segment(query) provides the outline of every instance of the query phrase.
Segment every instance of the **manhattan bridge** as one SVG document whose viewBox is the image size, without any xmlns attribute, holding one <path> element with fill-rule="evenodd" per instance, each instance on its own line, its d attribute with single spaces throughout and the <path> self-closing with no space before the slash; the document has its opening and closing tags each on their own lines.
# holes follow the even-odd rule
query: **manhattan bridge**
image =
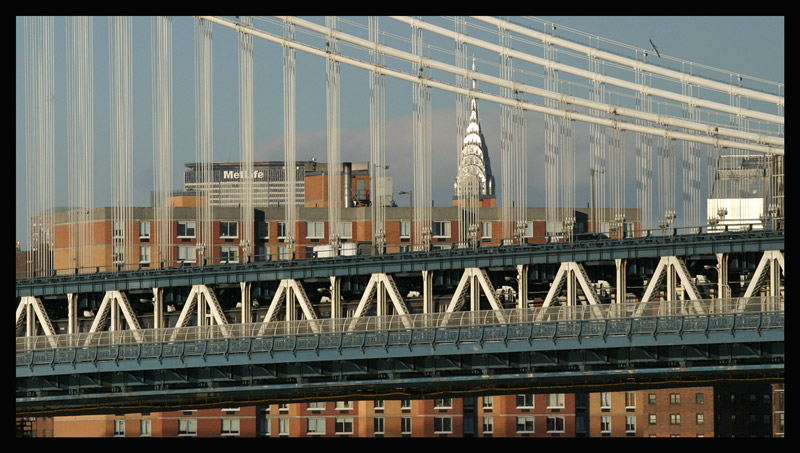
<svg viewBox="0 0 800 453">
<path fill-rule="evenodd" d="M 264 398 L 354 395 L 402 385 L 422 396 L 433 389 L 499 388 L 525 381 L 625 385 L 626 378 L 642 382 L 747 373 L 782 380 L 784 356 L 784 86 L 669 57 L 660 49 L 627 46 L 533 18 L 455 17 L 200 17 L 188 18 L 150 17 L 152 154 L 133 156 L 133 34 L 131 17 L 108 20 L 109 146 L 95 138 L 94 18 L 65 17 L 66 109 L 62 118 L 55 114 L 56 37 L 53 17 L 24 18 L 27 249 L 16 279 L 16 396 L 18 415 L 107 407 L 189 407 L 199 398 L 227 402 L 247 399 L 257 387 Z M 213 206 L 214 127 L 213 40 L 234 35 L 237 84 L 223 89 L 238 100 L 240 199 L 234 207 Z M 258 58 L 253 42 L 268 43 L 282 57 L 268 63 L 282 75 L 277 122 L 282 114 L 283 168 L 277 189 L 285 201 L 276 207 L 261 207 L 255 199 L 254 134 L 259 125 L 254 113 Z M 308 207 L 310 174 L 285 170 L 298 167 L 297 114 L 309 88 L 297 83 L 299 58 L 318 60 L 325 73 L 325 94 L 315 101 L 327 124 L 322 203 Z M 360 93 L 369 109 L 368 203 L 352 204 L 349 169 L 343 155 L 344 80 L 354 70 L 366 77 Z M 393 102 L 386 82 L 403 82 L 412 107 L 407 157 L 413 172 L 407 210 L 389 203 L 389 158 L 387 110 Z M 174 143 L 181 117 L 194 118 L 197 201 L 189 208 L 174 204 Z M 193 21 L 194 106 L 173 102 L 184 83 L 173 74 L 173 60 L 188 49 L 173 46 L 173 21 Z M 151 207 L 134 208 L 134 162 L 152 160 Z M 479 118 L 489 105 L 500 107 L 497 149 L 488 150 Z M 443 175 L 452 181 L 452 207 L 433 206 L 433 188 Z M 434 123 L 433 95 L 452 98 L 453 123 Z M 108 188 L 95 181 L 96 161 L 106 147 L 111 170 Z M 67 185 L 56 185 L 57 142 L 65 142 Z M 434 149 L 432 136 L 452 126 L 451 150 Z M 528 188 L 541 183 L 546 201 L 542 208 L 531 208 Z M 277 230 L 276 253 L 265 241 L 261 223 Z M 448 159 L 452 175 L 435 174 L 435 161 Z M 111 207 L 95 206 L 96 191 L 110 193 Z M 583 187 L 590 188 L 588 207 L 577 205 Z M 55 209 L 59 192 L 69 197 L 67 209 Z M 66 123 L 66 139 L 56 135 L 60 123 Z M 543 172 L 543 182 L 532 177 L 531 167 Z"/>
</svg>

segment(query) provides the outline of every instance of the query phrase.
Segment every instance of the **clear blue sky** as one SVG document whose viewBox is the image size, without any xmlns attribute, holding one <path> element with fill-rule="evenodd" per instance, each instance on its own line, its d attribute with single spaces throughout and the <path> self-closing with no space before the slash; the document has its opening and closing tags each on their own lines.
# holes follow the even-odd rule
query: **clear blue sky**
<svg viewBox="0 0 800 453">
<path fill-rule="evenodd" d="M 671 57 L 740 74 L 784 83 L 784 18 L 775 16 L 623 17 L 569 16 L 541 18 L 563 27 L 565 37 L 569 28 L 635 47 L 648 48 L 651 38 L 665 59 L 647 58 L 650 63 L 666 64 Z M 283 160 L 282 63 L 280 46 L 255 39 L 255 156 L 257 160 Z M 152 183 L 152 150 L 150 74 L 150 18 L 134 17 L 134 38 L 134 205 L 147 206 Z M 235 31 L 214 25 L 214 158 L 218 161 L 239 159 L 237 40 Z M 194 161 L 195 143 L 194 120 L 193 18 L 176 16 L 173 20 L 174 72 L 174 188 L 181 189 L 184 163 Z M 301 160 L 316 157 L 325 161 L 325 61 L 298 53 L 297 157 Z M 108 174 L 108 26 L 106 17 L 94 17 L 95 113 L 95 206 L 109 206 Z M 412 188 L 413 180 L 409 158 L 412 103 L 410 85 L 387 78 L 387 156 L 395 192 Z M 342 159 L 360 161 L 369 160 L 369 132 L 368 77 L 363 71 L 343 67 L 342 108 Z M 449 205 L 454 173 L 455 140 L 454 95 L 434 92 L 434 121 L 443 118 L 434 135 L 434 204 Z M 16 237 L 25 245 L 25 160 L 23 18 L 16 18 Z M 56 50 L 56 169 L 67 168 L 64 61 L 64 19 L 59 17 L 55 22 Z M 480 109 L 481 122 L 489 144 L 496 178 L 500 175 L 498 106 L 483 102 Z M 529 206 L 544 206 L 543 182 L 535 182 L 543 161 L 540 131 L 530 131 L 527 136 L 535 149 L 527 158 L 531 168 Z M 409 27 L 382 19 L 380 28 L 410 37 Z M 587 185 L 579 181 L 576 198 L 577 206 L 584 206 L 588 197 Z M 56 206 L 67 205 L 67 189 L 57 189 Z M 64 171 L 56 171 L 56 185 L 65 188 L 67 177 Z M 397 197 L 401 205 L 407 205 L 407 198 Z M 635 198 L 628 198 L 629 207 L 635 206 Z"/>
</svg>

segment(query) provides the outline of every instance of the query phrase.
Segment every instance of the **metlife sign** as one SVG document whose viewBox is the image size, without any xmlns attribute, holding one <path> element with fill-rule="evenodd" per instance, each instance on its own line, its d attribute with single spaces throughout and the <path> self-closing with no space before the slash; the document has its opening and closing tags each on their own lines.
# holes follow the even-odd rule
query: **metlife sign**
<svg viewBox="0 0 800 453">
<path fill-rule="evenodd" d="M 225 170 L 223 173 L 223 180 L 233 180 L 256 179 L 264 179 L 264 172 L 259 170 L 253 170 L 251 174 L 249 174 L 245 171 L 241 171 Z"/>
</svg>

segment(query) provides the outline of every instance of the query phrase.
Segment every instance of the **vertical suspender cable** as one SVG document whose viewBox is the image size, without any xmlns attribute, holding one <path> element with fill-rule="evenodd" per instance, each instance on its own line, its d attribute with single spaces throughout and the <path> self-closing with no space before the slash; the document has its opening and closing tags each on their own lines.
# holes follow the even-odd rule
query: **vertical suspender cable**
<svg viewBox="0 0 800 453">
<path fill-rule="evenodd" d="M 52 17 L 27 17 L 25 23 L 26 51 L 25 55 L 26 83 L 26 164 L 27 210 L 29 222 L 30 254 L 27 269 L 29 276 L 52 269 L 51 255 L 53 236 L 52 228 L 54 191 L 53 187 L 54 159 L 54 94 L 53 33 L 54 21 Z"/>
<path fill-rule="evenodd" d="M 295 138 L 295 49 L 284 45 L 283 52 L 284 102 L 284 116 L 285 176 L 286 193 L 285 206 L 285 221 L 287 252 L 290 259 L 294 254 L 296 231 L 296 161 Z M 285 39 L 294 40 L 294 25 L 286 23 L 284 27 Z"/>
<path fill-rule="evenodd" d="M 200 189 L 198 193 L 197 240 L 198 260 L 201 265 L 213 256 L 211 232 L 211 223 L 212 215 L 211 196 L 213 155 L 213 113 L 212 66 L 211 23 L 198 18 L 195 22 L 195 74 L 196 82 L 195 86 L 196 120 L 196 149 L 197 169 L 196 173 Z"/>
<path fill-rule="evenodd" d="M 328 135 L 327 152 L 327 164 L 328 212 L 329 242 L 333 248 L 333 253 L 337 254 L 342 233 L 341 228 L 342 187 L 341 144 L 340 132 L 341 128 L 340 117 L 340 64 L 331 58 L 326 60 L 327 88 L 327 131 Z M 332 32 L 328 35 L 328 52 L 333 55 L 339 53 L 339 45 Z M 326 16 L 326 25 L 332 30 L 336 29 L 338 19 L 334 16 Z"/>
<path fill-rule="evenodd" d="M 240 240 L 240 246 L 246 263 L 250 261 L 254 248 L 254 205 L 253 198 L 254 176 L 253 141 L 253 42 L 251 34 L 239 33 L 239 82 L 240 104 L 240 154 L 241 170 L 244 177 L 240 179 L 241 192 L 244 196 L 244 202 L 241 206 L 241 220 L 242 224 Z M 241 16 L 242 25 L 252 26 L 252 16 Z"/>
<path fill-rule="evenodd" d="M 130 42 L 131 30 L 131 17 L 114 17 L 109 19 L 109 32 L 111 59 L 110 77 L 111 101 L 110 116 L 112 195 L 113 201 L 113 255 L 115 264 L 122 265 L 134 261 L 131 249 L 131 240 L 132 164 L 131 158 L 132 148 L 132 111 L 131 54 Z"/>
<path fill-rule="evenodd" d="M 153 135 L 154 145 L 153 149 L 154 197 L 153 201 L 154 211 L 153 235 L 158 239 L 151 242 L 156 245 L 157 262 L 168 265 L 174 258 L 171 242 L 172 208 L 169 203 L 172 187 L 172 153 L 173 149 L 172 120 L 172 24 L 170 18 L 158 16 L 151 20 L 152 77 L 153 81 Z"/>
<path fill-rule="evenodd" d="M 67 119 L 70 177 L 69 189 L 70 199 L 70 221 L 72 249 L 70 266 L 79 269 L 90 264 L 91 255 L 89 248 L 93 229 L 90 220 L 90 213 L 93 205 L 93 119 L 92 72 L 93 68 L 92 47 L 92 25 L 93 21 L 91 17 L 71 17 L 66 19 L 67 71 Z"/>
</svg>

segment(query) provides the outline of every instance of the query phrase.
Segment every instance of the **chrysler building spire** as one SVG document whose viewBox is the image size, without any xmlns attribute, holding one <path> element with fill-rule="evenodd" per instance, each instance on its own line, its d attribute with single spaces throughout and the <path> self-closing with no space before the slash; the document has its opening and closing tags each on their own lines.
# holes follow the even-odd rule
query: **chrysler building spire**
<svg viewBox="0 0 800 453">
<path fill-rule="evenodd" d="M 466 130 L 459 161 L 457 177 L 454 185 L 455 191 L 454 204 L 460 200 L 473 197 L 480 198 L 495 196 L 495 186 L 490 164 L 488 151 L 478 118 L 477 100 L 472 97 L 470 105 L 469 123 Z M 473 72 L 475 67 L 475 62 L 473 56 Z M 472 84 L 473 90 L 475 86 L 474 78 Z"/>
</svg>

